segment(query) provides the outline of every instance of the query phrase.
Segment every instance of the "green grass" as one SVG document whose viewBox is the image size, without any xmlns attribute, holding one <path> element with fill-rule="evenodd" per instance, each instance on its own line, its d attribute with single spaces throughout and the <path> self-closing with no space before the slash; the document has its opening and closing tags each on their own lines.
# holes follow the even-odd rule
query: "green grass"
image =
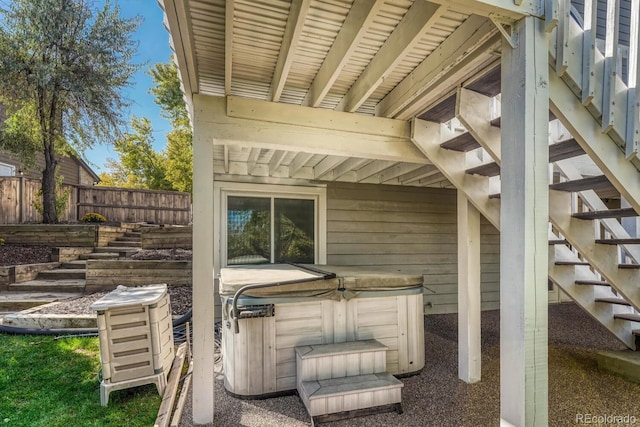
<svg viewBox="0 0 640 427">
<path fill-rule="evenodd" d="M 56 340 L 52 337 L 30 336 L 12 336 L 0 335 L 0 427 L 37 426 L 149 426 L 154 424 L 161 399 L 153 385 L 112 392 L 107 407 L 100 406 L 99 382 L 97 376 L 100 369 L 99 342 L 97 338 L 67 338 Z"/>
</svg>

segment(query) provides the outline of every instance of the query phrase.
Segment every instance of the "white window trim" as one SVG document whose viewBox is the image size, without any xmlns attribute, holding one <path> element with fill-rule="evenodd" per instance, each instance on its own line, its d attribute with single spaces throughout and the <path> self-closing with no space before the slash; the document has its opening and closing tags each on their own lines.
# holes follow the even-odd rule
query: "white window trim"
<svg viewBox="0 0 640 427">
<path fill-rule="evenodd" d="M 226 246 L 227 238 L 227 199 L 228 195 L 235 196 L 314 199 L 316 207 L 314 221 L 316 225 L 315 234 L 315 258 L 317 264 L 326 264 L 327 254 L 326 242 L 327 232 L 327 209 L 326 186 L 312 187 L 230 182 L 214 181 L 214 188 L 214 212 L 214 271 L 219 272 L 221 267 L 226 267 L 227 257 L 227 250 Z"/>
<path fill-rule="evenodd" d="M 9 169 L 11 174 L 9 175 L 8 176 L 16 176 L 16 169 L 14 165 L 9 164 L 1 162 L 0 163 L 0 167 L 3 167 Z M 3 176 L 7 176 L 8 175 L 1 175 Z"/>
</svg>

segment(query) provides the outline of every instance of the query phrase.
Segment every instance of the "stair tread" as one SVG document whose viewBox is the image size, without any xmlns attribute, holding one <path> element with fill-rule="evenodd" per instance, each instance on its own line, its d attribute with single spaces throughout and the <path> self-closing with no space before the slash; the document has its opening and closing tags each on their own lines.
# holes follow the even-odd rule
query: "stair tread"
<svg viewBox="0 0 640 427">
<path fill-rule="evenodd" d="M 305 381 L 301 382 L 302 391 L 310 400 L 340 395 L 350 394 L 362 391 L 369 391 L 377 389 L 403 387 L 403 383 L 392 375 L 385 372 L 384 373 L 370 374 L 321 380 Z"/>
<path fill-rule="evenodd" d="M 599 176 L 596 176 L 552 184 L 548 188 L 555 190 L 573 192 L 577 192 L 587 190 L 600 190 L 613 188 L 613 186 L 604 174 Z"/>
<path fill-rule="evenodd" d="M 81 254 L 80 256 L 81 260 L 96 259 L 115 259 L 119 258 L 119 254 L 115 252 L 102 252 L 104 253 L 99 253 Z"/>
<path fill-rule="evenodd" d="M 476 141 L 470 133 L 465 132 L 441 144 L 441 148 L 455 151 L 464 152 L 470 151 L 474 149 L 480 148 L 480 144 Z"/>
<path fill-rule="evenodd" d="M 614 314 L 614 319 L 628 320 L 629 321 L 640 322 L 640 316 L 639 314 L 627 313 L 620 313 L 618 314 Z"/>
<path fill-rule="evenodd" d="M 618 264 L 618 267 L 622 269 L 639 269 L 640 267 L 640 265 L 636 264 Z"/>
<path fill-rule="evenodd" d="M 579 219 L 596 219 L 613 218 L 634 217 L 638 215 L 633 208 L 624 208 L 620 209 L 614 209 L 594 211 L 583 212 L 575 213 L 572 216 Z"/>
<path fill-rule="evenodd" d="M 555 261 L 556 266 L 557 265 L 584 265 L 586 266 L 591 265 L 588 262 L 584 261 L 564 260 L 559 260 Z"/>
<path fill-rule="evenodd" d="M 466 173 L 490 177 L 496 176 L 500 175 L 500 167 L 494 162 L 488 163 L 477 166 L 466 170 Z"/>
<path fill-rule="evenodd" d="M 631 305 L 629 302 L 622 298 L 610 297 L 604 297 L 602 298 L 597 298 L 596 297 L 595 302 L 600 302 L 614 304 L 630 306 Z"/>
<path fill-rule="evenodd" d="M 551 163 L 585 154 L 584 150 L 582 148 L 577 142 L 574 138 L 552 144 L 549 147 L 549 162 Z"/>
<path fill-rule="evenodd" d="M 603 286 L 610 286 L 609 282 L 598 280 L 576 280 L 575 283 L 577 285 L 584 285 Z"/>
<path fill-rule="evenodd" d="M 568 243 L 569 242 L 565 239 L 552 239 L 550 240 L 549 241 L 549 245 L 567 245 Z"/>
<path fill-rule="evenodd" d="M 351 354 L 375 351 L 383 351 L 388 349 L 388 347 L 374 339 L 368 340 L 352 341 L 340 343 L 324 344 L 305 346 L 300 346 L 295 348 L 296 354 L 303 360 L 307 359 L 344 354 Z"/>
<path fill-rule="evenodd" d="M 640 238 L 623 238 L 621 239 L 596 239 L 595 243 L 604 244 L 609 244 L 613 245 L 624 244 L 640 244 Z"/>
</svg>

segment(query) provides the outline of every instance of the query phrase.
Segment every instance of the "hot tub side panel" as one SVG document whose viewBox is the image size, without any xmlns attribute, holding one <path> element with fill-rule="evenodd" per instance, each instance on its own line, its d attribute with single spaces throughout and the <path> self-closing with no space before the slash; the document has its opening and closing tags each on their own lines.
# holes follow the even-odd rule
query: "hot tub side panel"
<svg viewBox="0 0 640 427">
<path fill-rule="evenodd" d="M 296 386 L 296 368 L 295 347 L 299 346 L 371 339 L 376 339 L 390 348 L 387 354 L 387 372 L 397 375 L 419 372 L 424 366 L 424 329 L 422 305 L 422 293 L 411 295 L 401 295 L 341 300 L 295 301 L 275 304 L 275 316 L 239 320 L 239 334 L 234 334 L 232 328 L 223 327 L 223 350 L 225 385 L 226 390 L 238 396 L 259 396 L 294 390 Z"/>
</svg>

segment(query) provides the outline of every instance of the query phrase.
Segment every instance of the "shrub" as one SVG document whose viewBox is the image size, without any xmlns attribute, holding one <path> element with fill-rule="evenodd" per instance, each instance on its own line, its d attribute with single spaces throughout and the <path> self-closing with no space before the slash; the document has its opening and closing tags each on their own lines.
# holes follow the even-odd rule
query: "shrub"
<svg viewBox="0 0 640 427">
<path fill-rule="evenodd" d="M 0 246 L 3 246 L 5 243 L 5 239 L 0 237 Z"/>
<path fill-rule="evenodd" d="M 106 222 L 106 218 L 102 215 L 97 213 L 86 213 L 81 219 L 80 221 L 86 223 L 102 223 Z"/>
</svg>

